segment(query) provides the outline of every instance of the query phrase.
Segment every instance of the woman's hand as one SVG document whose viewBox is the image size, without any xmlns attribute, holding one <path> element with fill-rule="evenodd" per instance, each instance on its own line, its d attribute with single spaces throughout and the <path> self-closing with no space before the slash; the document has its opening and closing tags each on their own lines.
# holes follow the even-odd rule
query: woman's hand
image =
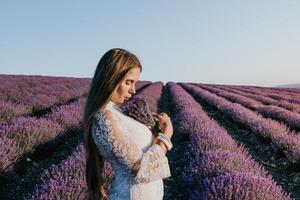
<svg viewBox="0 0 300 200">
<path fill-rule="evenodd" d="M 172 123 L 170 117 L 165 113 L 163 112 L 159 114 L 155 113 L 153 113 L 151 114 L 155 117 L 154 118 L 158 123 L 159 128 L 161 132 L 165 134 L 170 140 L 173 134 L 173 128 Z"/>
</svg>

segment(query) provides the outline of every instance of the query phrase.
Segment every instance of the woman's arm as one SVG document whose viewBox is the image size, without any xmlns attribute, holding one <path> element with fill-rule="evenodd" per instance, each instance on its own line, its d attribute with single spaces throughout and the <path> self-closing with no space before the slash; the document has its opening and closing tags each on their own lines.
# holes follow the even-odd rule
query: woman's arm
<svg viewBox="0 0 300 200">
<path fill-rule="evenodd" d="M 161 147 L 164 153 L 165 155 L 167 151 L 167 148 L 165 144 L 161 141 L 157 139 L 157 137 L 153 135 L 153 138 L 152 145 L 157 144 Z"/>
<path fill-rule="evenodd" d="M 119 125 L 118 119 L 109 110 L 103 114 L 99 114 L 95 119 L 94 124 L 94 129 L 92 129 L 94 134 L 94 140 L 99 149 L 103 149 L 110 155 L 115 159 L 122 165 L 131 171 L 134 176 L 134 181 L 138 183 L 139 182 L 145 183 L 163 178 L 170 177 L 170 171 L 167 158 L 165 155 L 166 151 L 166 147 L 160 141 L 156 141 L 144 154 L 142 151 L 132 139 L 129 133 Z"/>
</svg>

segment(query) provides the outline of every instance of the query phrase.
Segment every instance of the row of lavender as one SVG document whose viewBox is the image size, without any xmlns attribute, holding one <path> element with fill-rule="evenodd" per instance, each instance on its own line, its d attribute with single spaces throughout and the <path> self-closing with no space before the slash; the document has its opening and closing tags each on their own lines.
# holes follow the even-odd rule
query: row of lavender
<svg viewBox="0 0 300 200">
<path fill-rule="evenodd" d="M 276 87 L 278 88 L 271 87 L 272 90 L 278 91 L 282 92 L 281 91 L 292 93 L 296 93 L 300 94 L 300 88 L 299 87 L 297 88 L 285 88 L 287 87 L 282 88 Z"/>
<path fill-rule="evenodd" d="M 46 143 L 53 142 L 57 142 L 67 134 L 71 129 L 75 129 L 79 127 L 79 123 L 82 115 L 82 106 L 85 102 L 85 98 L 81 97 L 76 101 L 69 104 L 53 108 L 51 112 L 39 118 L 35 117 L 19 117 L 15 119 L 9 123 L 4 123 L 0 124 L 0 172 L 4 172 L 12 169 L 15 163 L 24 155 L 29 155 L 34 152 L 38 147 L 41 152 Z"/>
<path fill-rule="evenodd" d="M 78 100 L 69 104 L 53 107 L 49 113 L 41 117 L 17 117 L 10 122 L 2 123 L 0 125 L 0 172 L 6 172 L 12 169 L 23 155 L 29 155 L 34 152 L 38 154 L 38 151 L 44 151 L 52 145 L 59 143 L 71 130 L 78 129 L 80 126 L 80 122 L 82 114 L 83 105 L 85 102 L 85 97 L 80 97 Z M 146 81 L 141 81 L 137 83 L 137 90 L 150 84 L 152 82 Z"/>
<path fill-rule="evenodd" d="M 61 98 L 61 100 L 70 99 L 63 93 L 66 92 L 76 94 L 77 92 L 77 96 L 81 96 L 82 92 L 86 92 L 88 84 L 89 84 L 90 80 L 89 78 L 74 78 L 60 77 L 38 76 L 12 75 L 0 75 L 0 90 L 2 95 L 0 98 L 2 100 L 6 100 L 15 103 L 28 102 L 28 104 L 34 103 L 34 101 L 30 101 L 34 96 L 39 95 L 48 95 L 48 97 L 53 97 Z"/>
<path fill-rule="evenodd" d="M 286 88 L 270 87 L 254 86 L 241 86 L 242 87 L 240 88 L 251 89 L 257 90 L 263 92 L 271 92 L 276 95 L 277 94 L 282 94 L 289 95 L 293 97 L 298 96 L 300 93 L 300 88 Z M 240 87 L 240 86 L 238 86 L 236 87 Z M 237 86 L 233 86 L 235 87 Z"/>
<path fill-rule="evenodd" d="M 290 94 L 292 93 L 286 93 L 282 91 L 276 91 L 278 92 L 271 91 L 271 92 L 267 89 L 261 89 L 259 90 L 255 88 L 251 87 L 245 87 L 247 88 L 236 86 L 230 86 L 230 88 L 235 89 L 241 90 L 241 91 L 249 93 L 249 94 L 260 95 L 268 97 L 274 100 L 279 100 L 277 101 L 281 102 L 300 105 L 298 104 L 300 104 L 300 99 L 299 101 L 300 94 L 296 93 Z"/>
<path fill-rule="evenodd" d="M 259 102 L 266 105 L 274 105 L 287 109 L 291 111 L 300 113 L 300 104 L 295 103 L 291 103 L 285 100 L 280 100 L 276 99 L 257 93 L 257 94 L 253 92 L 252 93 L 246 92 L 241 90 L 241 87 L 239 90 L 236 86 L 236 88 L 232 88 L 229 86 L 214 85 L 214 87 L 225 90 L 229 92 L 251 98 L 252 99 L 254 99 Z"/>
<path fill-rule="evenodd" d="M 286 109 L 279 107 L 275 105 L 265 105 L 258 101 L 249 97 L 248 97 L 228 91 L 228 90 L 206 85 L 204 84 L 195 84 L 204 89 L 216 94 L 229 100 L 240 104 L 250 109 L 252 109 L 256 111 L 266 117 L 281 121 L 291 128 L 300 131 L 300 114 L 296 112 L 290 111 Z M 300 109 L 300 104 L 299 107 Z"/>
<path fill-rule="evenodd" d="M 245 90 L 246 92 L 247 90 L 250 92 L 255 91 L 261 93 L 267 93 L 270 95 L 274 95 L 274 98 L 280 98 L 286 96 L 290 97 L 297 96 L 300 94 L 300 89 L 293 88 L 295 89 L 288 88 L 284 88 L 268 87 L 256 86 L 236 85 L 222 85 L 224 86 L 228 86 L 232 88 L 236 88 Z M 281 95 L 281 97 L 280 97 L 276 95 Z M 216 85 L 218 84 L 213 84 Z"/>
<path fill-rule="evenodd" d="M 0 122 L 8 122 L 19 116 L 24 115 L 28 115 L 34 112 L 37 112 L 51 107 L 57 105 L 65 104 L 71 99 L 77 98 L 83 95 L 87 92 L 87 88 L 90 81 L 90 79 L 84 78 L 70 78 L 56 77 L 34 76 L 1 75 L 0 76 L 0 90 L 1 94 L 0 101 Z"/>
<path fill-rule="evenodd" d="M 34 104 L 35 102 L 33 98 L 40 95 L 46 95 L 46 97 L 50 98 L 53 96 L 61 101 L 65 101 L 69 99 L 72 93 L 74 97 L 75 96 L 81 96 L 87 92 L 87 88 L 90 83 L 91 79 L 89 78 L 82 78 L 60 77 L 38 76 L 12 75 L 0 75 L 0 89 L 1 95 L 0 99 L 8 101 L 12 103 L 19 103 Z M 137 87 L 142 87 L 151 83 L 150 81 L 137 81 Z M 49 99 L 46 101 L 50 101 Z"/>
<path fill-rule="evenodd" d="M 269 95 L 268 97 L 268 91 L 262 91 L 264 92 L 259 91 L 254 88 L 249 88 L 245 86 L 235 86 L 227 85 L 209 84 L 200 84 L 203 85 L 210 86 L 228 91 L 237 94 L 251 98 L 256 100 L 266 105 L 277 105 L 277 106 L 285 108 L 291 111 L 299 112 L 300 110 L 300 103 L 290 102 L 285 99 L 280 99 L 272 97 Z"/>
<path fill-rule="evenodd" d="M 0 75 L 0 90 L 1 94 L 0 101 L 0 122 L 10 122 L 15 118 L 19 116 L 23 116 L 32 114 L 33 112 L 37 112 L 59 105 L 67 103 L 71 99 L 75 99 L 86 94 L 91 79 L 87 78 L 75 78 L 57 77 L 35 76 Z M 150 84 L 150 81 L 140 81 L 137 83 L 137 87 L 143 87 Z"/>
<path fill-rule="evenodd" d="M 239 89 L 241 90 L 248 93 L 261 95 L 269 97 L 274 99 L 279 100 L 287 101 L 291 103 L 295 103 L 299 104 L 300 103 L 299 96 L 300 98 L 300 94 L 296 93 L 290 93 L 282 91 L 276 91 L 266 88 L 261 88 L 245 86 L 244 87 L 240 86 L 231 86 L 229 87 Z"/>
<path fill-rule="evenodd" d="M 40 183 L 36 185 L 33 193 L 28 195 L 27 199 L 33 200 L 38 199 L 86 199 L 87 190 L 86 186 L 85 175 L 85 151 L 82 142 L 73 154 L 60 164 L 52 167 L 44 172 L 41 177 Z M 136 95 L 147 96 L 153 110 L 157 111 L 158 102 L 160 98 L 163 86 L 162 82 L 157 82 L 148 86 L 141 91 Z M 113 174 L 113 172 L 109 164 L 107 162 L 105 169 L 107 176 L 107 186 L 109 186 L 109 182 Z"/>
<path fill-rule="evenodd" d="M 283 124 L 271 119 L 262 117 L 262 116 L 236 103 L 233 103 L 227 100 L 212 93 L 197 86 L 190 84 L 180 83 L 184 88 L 192 94 L 195 98 L 200 99 L 217 108 L 224 114 L 230 118 L 235 122 L 243 125 L 249 129 L 253 133 L 259 136 L 267 141 L 271 143 L 272 147 L 276 150 L 281 150 L 292 163 L 300 163 L 300 135 L 295 134 L 292 132 Z"/>
<path fill-rule="evenodd" d="M 188 183 L 189 199 L 264 199 L 268 200 L 279 199 L 291 199 L 273 180 L 267 173 L 262 166 L 255 162 L 244 148 L 243 146 L 238 146 L 236 142 L 230 137 L 226 130 L 217 124 L 214 120 L 210 119 L 199 104 L 183 88 L 176 84 L 168 82 L 167 86 L 169 90 L 171 103 L 175 114 L 172 118 L 177 130 L 183 134 L 187 134 L 190 139 L 190 143 L 188 147 L 188 163 L 183 172 L 184 180 Z"/>
</svg>

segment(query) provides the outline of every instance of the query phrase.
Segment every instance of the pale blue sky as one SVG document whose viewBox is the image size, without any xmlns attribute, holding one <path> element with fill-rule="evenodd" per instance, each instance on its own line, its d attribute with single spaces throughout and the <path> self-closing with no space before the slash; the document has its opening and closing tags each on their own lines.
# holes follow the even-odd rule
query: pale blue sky
<svg viewBox="0 0 300 200">
<path fill-rule="evenodd" d="M 198 0 L 190 1 L 157 0 L 153 1 L 103 1 L 79 1 L 71 0 L 27 1 L 1 0 L 0 5 L 0 74 L 31 74 L 78 77 L 92 77 L 97 64 L 102 55 L 108 50 L 115 47 L 125 48 L 134 53 L 138 56 L 143 66 L 141 80 L 185 82 L 271 86 L 282 84 L 300 83 L 300 1 L 293 0 L 245 1 L 213 0 L 202 1 Z"/>
</svg>

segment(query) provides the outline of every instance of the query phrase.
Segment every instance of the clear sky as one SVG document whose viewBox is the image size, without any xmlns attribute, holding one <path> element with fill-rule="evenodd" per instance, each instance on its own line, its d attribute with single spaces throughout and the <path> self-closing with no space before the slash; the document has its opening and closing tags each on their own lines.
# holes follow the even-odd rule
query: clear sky
<svg viewBox="0 0 300 200">
<path fill-rule="evenodd" d="M 143 66 L 143 70 L 140 80 L 186 82 L 270 86 L 285 84 L 300 83 L 300 0 L 251 0 L 247 1 L 213 0 L 202 1 L 198 0 L 165 0 L 137 1 L 124 0 L 109 0 L 82 1 L 70 0 L 27 1 L 3 0 L 0 3 L 0 74 L 21 74 L 81 77 L 92 77 L 98 62 L 102 55 L 111 48 L 118 47 L 125 48 L 138 56 Z"/>
</svg>

